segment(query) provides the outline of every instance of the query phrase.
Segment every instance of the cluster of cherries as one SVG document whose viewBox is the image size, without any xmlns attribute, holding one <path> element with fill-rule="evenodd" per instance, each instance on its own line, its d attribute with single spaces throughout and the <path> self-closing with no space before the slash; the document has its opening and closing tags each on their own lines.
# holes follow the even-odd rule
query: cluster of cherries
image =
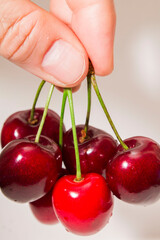
<svg viewBox="0 0 160 240">
<path fill-rule="evenodd" d="M 159 144 L 148 138 L 140 136 L 130 138 L 122 141 L 108 113 L 98 89 L 93 70 L 88 75 L 88 93 L 92 84 L 107 117 L 120 143 L 119 145 L 115 139 L 109 134 L 104 131 L 88 125 L 90 109 L 90 104 L 88 104 L 88 112 L 85 125 L 75 125 L 73 106 L 72 93 L 71 89 L 65 89 L 63 95 L 61 117 L 48 108 L 54 86 L 52 85 L 45 108 L 35 108 L 35 101 L 31 110 L 21 111 L 12 114 L 4 123 L 1 134 L 1 139 L 2 151 L 0 155 L 0 187 L 3 194 L 10 199 L 22 203 L 29 203 L 31 209 L 36 218 L 43 223 L 50 224 L 54 224 L 59 221 L 65 226 L 66 230 L 79 235 L 90 235 L 95 233 L 102 229 L 108 222 L 112 214 L 113 206 L 113 195 L 124 201 L 130 203 L 147 205 L 160 199 L 160 148 Z M 72 128 L 67 131 L 63 123 L 64 108 L 67 97 L 68 98 L 71 114 Z M 42 81 L 35 99 L 36 100 L 45 81 Z M 63 161 L 65 168 L 61 166 Z"/>
</svg>

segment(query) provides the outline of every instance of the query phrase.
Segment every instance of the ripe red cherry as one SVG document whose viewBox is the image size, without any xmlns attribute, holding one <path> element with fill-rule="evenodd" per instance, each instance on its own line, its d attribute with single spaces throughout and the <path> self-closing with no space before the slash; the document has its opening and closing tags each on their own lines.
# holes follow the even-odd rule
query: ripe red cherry
<svg viewBox="0 0 160 240">
<path fill-rule="evenodd" d="M 55 142 L 44 136 L 40 136 L 40 142 L 36 144 L 33 140 L 33 135 L 27 139 L 19 139 L 11 141 L 2 151 L 0 157 L 0 187 L 3 193 L 9 198 L 15 201 L 22 202 L 30 202 L 36 200 L 40 198 L 50 191 L 52 187 L 57 179 L 60 173 L 59 172 L 61 167 L 62 159 L 61 152 L 58 146 Z"/>
<path fill-rule="evenodd" d="M 46 224 L 54 224 L 58 223 L 58 220 L 53 209 L 52 200 L 52 191 L 54 190 L 51 190 L 51 191 L 41 198 L 33 202 L 29 203 L 30 208 L 33 214 L 41 223 Z"/>
<path fill-rule="evenodd" d="M 138 136 L 140 137 L 134 137 L 124 140 L 125 144 L 130 148 L 127 150 L 123 150 L 121 146 L 119 146 L 118 151 L 114 158 L 110 162 L 107 167 L 107 172 L 106 172 L 108 184 L 111 190 L 114 194 L 116 196 L 120 199 L 129 203 L 142 204 L 144 205 L 152 203 L 156 201 L 160 198 L 160 146 L 154 141 L 148 138 Z"/>
<path fill-rule="evenodd" d="M 36 135 L 36 134 L 38 130 L 43 113 L 44 109 L 42 108 L 37 108 L 36 110 L 35 108 L 34 118 L 34 122 L 32 123 L 29 121 L 30 115 L 31 110 L 26 110 L 17 112 L 11 115 L 5 122 L 2 128 L 1 137 L 1 144 L 3 148 L 6 144 L 15 139 L 20 139 L 25 137 L 29 135 Z M 42 135 L 46 136 L 52 139 L 57 143 L 58 143 L 59 139 L 59 122 L 60 118 L 58 114 L 53 111 L 49 109 L 48 110 L 47 115 L 45 121 L 42 131 Z M 63 127 L 64 132 L 65 131 L 65 127 Z"/>
<path fill-rule="evenodd" d="M 82 181 L 75 181 L 75 175 L 71 175 L 65 176 L 58 180 L 55 185 L 53 191 L 53 206 L 56 214 L 61 223 L 63 224 L 67 231 L 80 235 L 89 235 L 94 234 L 102 229 L 108 222 L 112 214 L 113 204 L 113 200 L 112 195 L 108 187 L 104 178 L 100 175 L 96 173 L 91 173 L 84 175 Z"/>
<path fill-rule="evenodd" d="M 81 131 L 84 129 L 84 125 L 77 125 L 76 128 L 78 141 L 79 153 L 80 157 L 81 169 L 82 173 L 86 173 L 93 172 L 97 173 L 102 174 L 104 169 L 106 168 L 108 162 L 113 156 L 116 153 L 117 149 L 117 142 L 112 136 L 101 130 L 93 127 L 91 126 L 88 127 L 87 137 L 84 141 L 80 142 L 82 135 Z M 72 129 L 69 129 L 64 135 L 63 156 L 63 160 L 65 165 L 67 169 L 71 174 L 75 174 L 76 172 L 76 163 L 74 145 L 73 140 Z"/>
<path fill-rule="evenodd" d="M 46 195 L 39 199 L 33 202 L 30 202 L 29 204 L 33 214 L 37 220 L 38 219 L 41 223 L 46 224 L 54 224 L 58 223 L 58 220 L 55 214 L 52 203 L 52 196 L 53 188 L 52 188 L 49 193 L 46 194 Z M 62 168 L 60 174 L 59 178 L 63 176 L 68 174 L 66 169 Z"/>
</svg>

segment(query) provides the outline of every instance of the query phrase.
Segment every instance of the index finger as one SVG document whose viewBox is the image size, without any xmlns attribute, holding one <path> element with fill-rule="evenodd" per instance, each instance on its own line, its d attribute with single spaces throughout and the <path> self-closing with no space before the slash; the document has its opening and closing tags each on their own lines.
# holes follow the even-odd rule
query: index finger
<svg viewBox="0 0 160 240">
<path fill-rule="evenodd" d="M 82 43 L 88 54 L 89 58 L 90 58 L 95 69 L 96 75 L 106 75 L 113 71 L 113 53 L 114 37 L 115 29 L 116 17 L 113 0 L 55 0 L 51 0 L 51 11 L 59 18 L 63 21 L 70 26 L 70 27 L 76 34 Z"/>
</svg>

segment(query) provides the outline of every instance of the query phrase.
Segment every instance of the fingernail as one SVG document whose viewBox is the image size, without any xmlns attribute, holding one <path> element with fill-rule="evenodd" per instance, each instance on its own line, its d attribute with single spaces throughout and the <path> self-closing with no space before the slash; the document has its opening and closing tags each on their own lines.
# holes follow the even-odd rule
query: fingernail
<svg viewBox="0 0 160 240">
<path fill-rule="evenodd" d="M 45 71 L 53 76 L 59 81 L 65 84 L 71 84 L 76 82 L 80 79 L 83 74 L 85 70 L 85 60 L 83 54 L 77 50 L 70 44 L 62 40 L 57 40 L 52 46 L 46 54 L 43 60 L 42 65 L 42 66 Z"/>
</svg>

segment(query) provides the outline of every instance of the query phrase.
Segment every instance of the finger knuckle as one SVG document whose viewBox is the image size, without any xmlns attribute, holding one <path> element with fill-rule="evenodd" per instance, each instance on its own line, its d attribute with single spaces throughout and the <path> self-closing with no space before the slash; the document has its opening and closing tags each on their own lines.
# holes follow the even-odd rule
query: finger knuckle
<svg viewBox="0 0 160 240">
<path fill-rule="evenodd" d="M 0 51 L 1 55 L 8 59 L 8 60 L 16 62 L 20 61 L 22 62 L 26 60 L 32 53 L 36 44 L 37 39 L 36 37 L 38 29 L 37 24 L 38 26 L 39 20 L 40 18 L 41 20 L 41 12 L 39 11 L 34 11 L 32 12 L 31 12 L 19 19 L 16 19 L 14 22 L 10 21 L 12 22 L 6 24 L 6 21 L 1 22 L 0 28 L 2 29 L 0 37 Z"/>
</svg>

